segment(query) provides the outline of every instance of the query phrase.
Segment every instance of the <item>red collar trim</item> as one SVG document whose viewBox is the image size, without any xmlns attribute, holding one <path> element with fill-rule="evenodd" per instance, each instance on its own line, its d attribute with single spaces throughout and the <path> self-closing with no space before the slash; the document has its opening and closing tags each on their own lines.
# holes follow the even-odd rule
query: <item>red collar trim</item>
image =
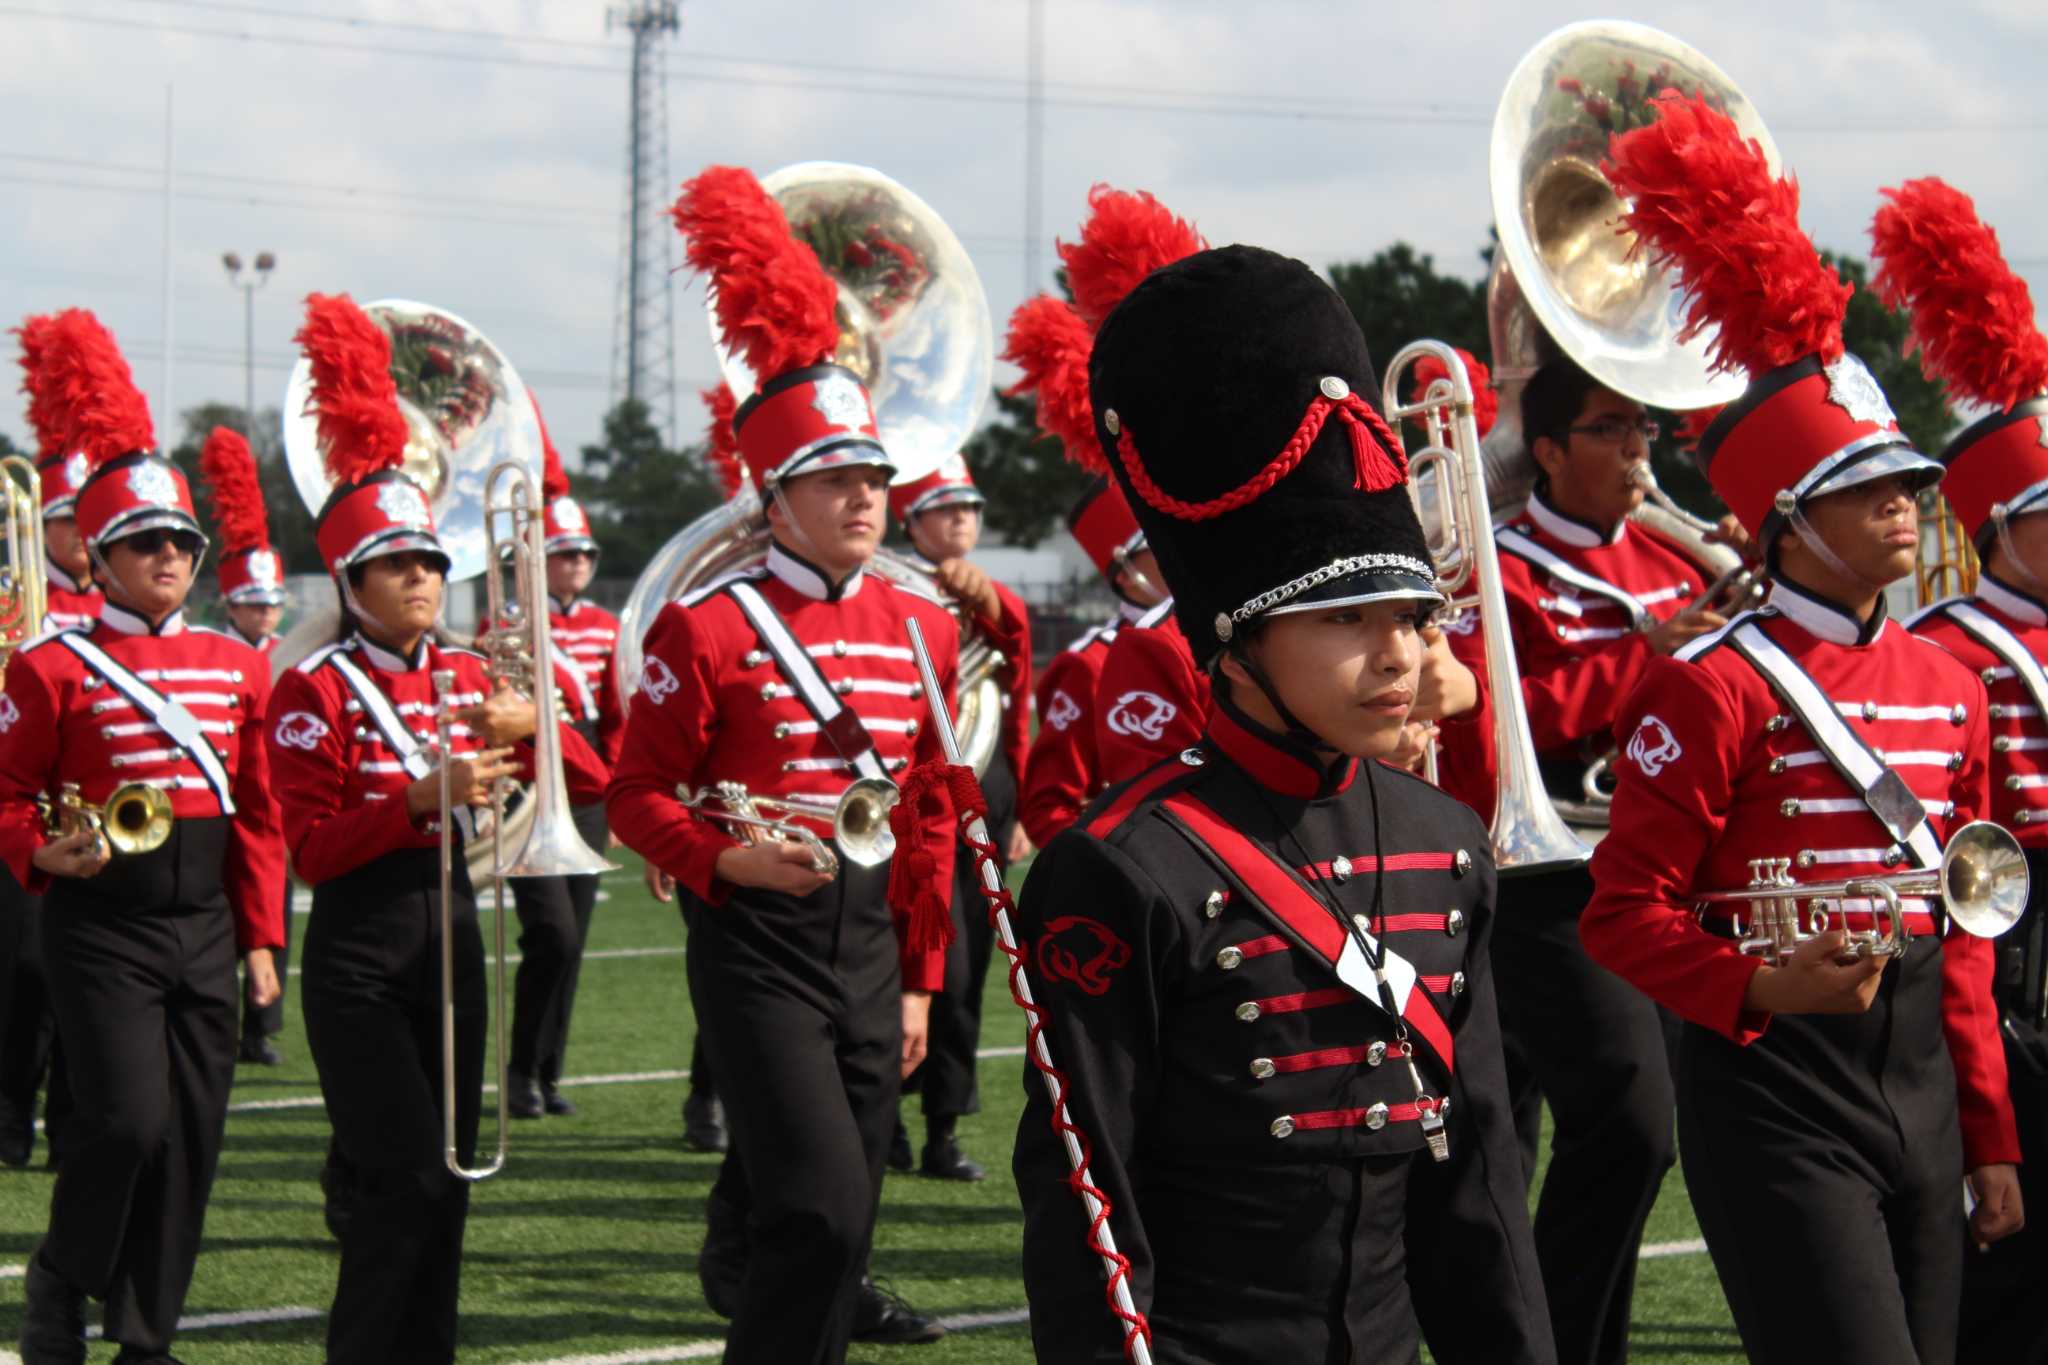
<svg viewBox="0 0 2048 1365">
<path fill-rule="evenodd" d="M 1357 773 L 1358 760 L 1346 757 L 1334 771 L 1316 759 L 1313 752 L 1258 725 L 1230 703 L 1226 692 L 1217 691 L 1205 740 L 1262 786 L 1278 794 L 1302 800 L 1323 799 L 1346 791 Z"/>
</svg>

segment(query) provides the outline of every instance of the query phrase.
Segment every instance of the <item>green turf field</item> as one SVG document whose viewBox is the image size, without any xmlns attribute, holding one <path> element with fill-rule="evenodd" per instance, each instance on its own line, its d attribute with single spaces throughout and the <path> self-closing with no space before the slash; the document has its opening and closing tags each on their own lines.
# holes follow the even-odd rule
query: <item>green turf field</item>
<svg viewBox="0 0 2048 1365">
<path fill-rule="evenodd" d="M 694 1271 L 704 1198 L 718 1160 L 683 1148 L 678 1113 L 692 1034 L 676 912 L 646 896 L 630 854 L 631 870 L 608 875 L 583 972 L 569 1064 L 580 1116 L 515 1124 L 509 1169 L 475 1191 L 463 1284 L 462 1360 L 482 1362 L 584 1362 L 607 1365 L 717 1357 L 722 1322 L 703 1305 Z M 288 990 L 283 1067 L 239 1069 L 222 1165 L 177 1355 L 195 1365 L 318 1363 L 338 1259 L 321 1219 L 316 1177 L 328 1135 L 292 989 Z M 984 1112 L 962 1124 L 963 1143 L 992 1173 L 975 1187 L 891 1174 L 885 1192 L 873 1269 L 920 1309 L 956 1318 L 993 1319 L 927 1348 L 854 1348 L 854 1361 L 1029 1362 L 1017 1257 L 1020 1221 L 1007 1158 L 1021 1099 L 1021 1020 L 996 972 L 991 973 L 983 1047 L 1014 1051 L 982 1061 Z M 1646 1359 L 1722 1360 L 1742 1354 L 1706 1256 L 1682 1251 L 1645 1261 L 1635 1302 L 1635 1354 Z M 38 1166 L 26 1171 L 0 1170 L 0 1343 L 11 1347 L 20 1328 L 19 1270 L 42 1231 L 51 1178 Z M 1688 1243 L 1698 1235 L 1678 1174 L 1672 1173 L 1650 1223 L 1648 1244 Z M 111 1359 L 111 1347 L 95 1346 L 95 1364 Z"/>
</svg>

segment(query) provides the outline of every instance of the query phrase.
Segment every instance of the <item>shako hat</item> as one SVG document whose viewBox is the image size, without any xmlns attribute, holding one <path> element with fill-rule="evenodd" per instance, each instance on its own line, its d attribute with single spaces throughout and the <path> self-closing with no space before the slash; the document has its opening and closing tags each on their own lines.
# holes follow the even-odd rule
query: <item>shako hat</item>
<svg viewBox="0 0 2048 1365">
<path fill-rule="evenodd" d="M 888 496 L 891 514 L 906 527 L 912 518 L 925 512 L 948 506 L 960 505 L 983 506 L 987 501 L 975 484 L 963 455 L 956 453 L 944 458 L 935 469 L 918 479 L 904 483 L 891 485 Z"/>
<path fill-rule="evenodd" d="M 1623 219 L 1662 266 L 1676 267 L 1684 285 L 1687 315 L 1680 341 L 1719 326 L 1709 354 L 1714 369 L 1747 372 L 1750 386 L 1715 418 L 1695 448 L 1706 477 L 1737 519 L 1765 549 L 1787 525 L 1804 525 L 1798 509 L 1807 500 L 1900 473 L 1924 487 L 1941 479 L 1942 466 L 1911 447 L 1878 383 L 1859 359 L 1845 351 L 1841 326 L 1853 288 L 1825 264 L 1798 222 L 1798 182 L 1772 172 L 1762 147 L 1702 97 L 1668 90 L 1651 99 L 1658 115 L 1650 124 L 1613 137 L 1602 172 L 1629 207 Z"/>
<path fill-rule="evenodd" d="M 1198 661 L 1208 661 L 1265 616 L 1392 599 L 1442 600 L 1406 482 L 1406 456 L 1369 397 L 1378 389 L 1364 337 L 1344 300 L 1307 265 L 1264 249 L 1238 245 L 1196 253 L 1150 274 L 1108 315 L 1094 340 L 1089 373 L 1096 435 L 1174 593 L 1176 615 Z"/>
<path fill-rule="evenodd" d="M 216 569 L 223 598 L 233 605 L 280 606 L 286 601 L 280 559 L 269 542 L 267 510 L 253 453 L 245 437 L 230 428 L 216 426 L 203 445 L 199 461 L 222 547 Z"/>
<path fill-rule="evenodd" d="M 348 295 L 308 295 L 305 319 L 295 338 L 309 362 L 313 382 L 308 406 L 314 411 L 322 457 L 334 486 L 316 518 L 315 537 L 325 568 L 340 581 L 350 567 L 372 558 L 419 550 L 438 557 L 444 574 L 452 562 L 435 534 L 433 514 L 425 493 L 401 471 L 410 434 L 392 374 L 390 337 Z"/>
<path fill-rule="evenodd" d="M 706 276 L 723 343 L 756 375 L 757 391 L 739 405 L 730 422 L 745 466 L 765 495 L 784 479 L 844 465 L 874 465 L 893 472 L 894 463 L 881 442 L 869 394 L 853 370 L 831 362 L 838 349 L 837 288 L 810 245 L 793 235 L 779 205 L 747 169 L 713 165 L 685 184 L 670 213 L 685 242 L 688 265 Z"/>
<path fill-rule="evenodd" d="M 2012 517 L 2048 509 L 2048 342 L 2037 329 L 2030 289 L 2005 260 L 1995 231 L 1980 220 L 1970 198 L 1938 179 L 1925 178 L 1882 191 L 1888 202 L 1877 211 L 1871 229 L 1877 272 L 1872 285 L 1887 306 L 1909 311 L 1909 343 L 1917 347 L 1922 372 L 1945 385 L 1950 395 L 1994 409 L 1949 442 L 1940 459 L 1948 471 L 1941 488 L 1965 532 L 1986 555 Z"/>
<path fill-rule="evenodd" d="M 542 481 L 544 554 L 550 555 L 574 551 L 586 551 L 595 556 L 599 548 L 590 531 L 587 515 L 571 494 L 570 482 L 556 446 L 552 441 L 537 399 L 529 393 L 543 444 L 543 477 Z"/>
</svg>

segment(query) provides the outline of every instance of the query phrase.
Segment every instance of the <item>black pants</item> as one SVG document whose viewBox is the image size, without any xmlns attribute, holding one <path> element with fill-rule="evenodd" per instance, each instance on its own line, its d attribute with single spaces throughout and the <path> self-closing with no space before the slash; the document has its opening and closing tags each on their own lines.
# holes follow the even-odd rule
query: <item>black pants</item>
<svg viewBox="0 0 2048 1365">
<path fill-rule="evenodd" d="M 60 1153 L 62 1129 L 72 1104 L 43 965 L 41 898 L 29 895 L 6 869 L 0 867 L 0 1124 L 26 1129 L 34 1122 L 38 1091 L 48 1084 L 44 1107 L 45 1137 L 53 1154 Z"/>
<path fill-rule="evenodd" d="M 705 1044 L 705 1031 L 703 1017 L 698 1012 L 689 1069 L 689 1090 L 694 1093 L 700 1092 L 715 1097 L 717 1093 L 716 1079 L 711 1066 Z"/>
<path fill-rule="evenodd" d="M 949 1118 L 979 1112 L 977 1057 L 981 1034 L 983 994 L 995 940 L 975 854 L 963 841 L 956 849 L 954 890 L 950 909 L 956 937 L 948 950 L 943 990 L 931 1001 L 927 1057 L 905 1083 L 905 1091 L 921 1091 L 923 1113 L 929 1118 Z M 1006 759 L 998 751 L 981 781 L 989 809 L 985 821 L 999 858 L 1015 825 L 1017 786 Z"/>
<path fill-rule="evenodd" d="M 1809 1365 L 1816 1361 L 1902 1361 L 1944 1365 L 1955 1359 L 1964 1235 L 1960 1182 L 1963 1158 L 1956 1118 L 1955 1077 L 1941 1036 L 1938 944 L 1921 940 L 1886 973 L 1867 1015 L 1776 1015 L 1764 1036 L 1743 1048 L 1698 1026 L 1686 1025 L 1677 1083 L 1680 1150 L 1692 1203 L 1749 1359 L 1762 1365 Z"/>
<path fill-rule="evenodd" d="M 599 887 L 598 876 L 513 879 L 510 883 L 521 928 L 518 944 L 521 960 L 516 972 L 509 1070 L 551 1084 L 561 1078 L 581 963 Z M 575 813 L 577 830 L 592 848 L 602 850 L 606 838 L 602 806 L 579 808 Z"/>
<path fill-rule="evenodd" d="M 831 886 L 800 900 L 754 891 L 737 892 L 725 906 L 713 908 L 684 894 L 689 929 L 688 976 L 709 1057 L 719 1077 L 732 1145 L 713 1196 L 748 1212 L 751 1255 L 724 1353 L 726 1361 L 802 1365 L 844 1360 L 857 1283 L 868 1253 L 900 1087 L 901 1009 L 896 939 L 882 895 L 884 872 L 849 867 Z"/>
<path fill-rule="evenodd" d="M 1653 1002 L 1587 956 L 1578 936 L 1578 917 L 1592 893 L 1591 878 L 1583 869 L 1502 879 L 1492 949 L 1511 1098 L 1524 1148 L 1525 1176 L 1532 1176 L 1541 1103 L 1547 1099 L 1554 1117 L 1551 1158 L 1534 1220 L 1534 1234 L 1561 1365 L 1626 1360 L 1631 1303 L 1643 1230 L 1665 1175 L 1674 1163 L 1673 1088 L 1660 1015 Z"/>
<path fill-rule="evenodd" d="M 287 877 L 282 916 L 284 945 L 274 952 L 274 964 L 279 986 L 279 995 L 270 1005 L 258 1008 L 248 997 L 245 984 L 241 1020 L 242 1037 L 275 1037 L 283 1031 L 284 1000 L 289 978 L 288 973 L 293 921 L 291 880 Z"/>
<path fill-rule="evenodd" d="M 352 1211 L 343 1236 L 340 1272 L 328 1325 L 328 1365 L 444 1365 L 456 1358 L 458 1288 L 470 1187 L 445 1169 L 438 851 L 407 849 L 386 854 L 354 872 L 317 886 L 305 940 L 302 994 L 309 1041 L 338 1145 L 356 1180 Z M 480 1115 L 486 1008 L 481 936 L 466 874 L 458 861 L 453 922 L 457 1040 L 455 1078 L 457 1151 L 466 1165 L 473 1161 Z"/>
<path fill-rule="evenodd" d="M 143 857 L 120 858 L 90 881 L 60 880 L 45 899 L 43 950 L 52 1004 L 68 1062 L 75 1104 L 52 1197 L 45 1258 L 63 1281 L 104 1301 L 107 1338 L 149 1352 L 169 1349 L 190 1283 L 222 1140 L 235 1055 L 236 953 L 232 920 L 219 880 L 225 820 L 179 821 L 164 848 Z"/>
</svg>

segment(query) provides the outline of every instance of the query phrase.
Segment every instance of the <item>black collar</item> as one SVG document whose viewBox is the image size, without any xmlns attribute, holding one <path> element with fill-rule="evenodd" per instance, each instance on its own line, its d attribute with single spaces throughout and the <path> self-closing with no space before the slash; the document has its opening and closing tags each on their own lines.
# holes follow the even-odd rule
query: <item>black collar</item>
<svg viewBox="0 0 2048 1365">
<path fill-rule="evenodd" d="M 95 594 L 99 591 L 96 585 L 82 584 L 46 555 L 46 578 L 49 583 L 67 592 L 86 594 Z"/>
<path fill-rule="evenodd" d="M 2048 606 L 2035 597 L 1985 571 L 1980 574 L 1975 595 L 1980 602 L 1991 607 L 2010 618 L 2031 627 L 2039 628 L 2048 625 Z"/>
<path fill-rule="evenodd" d="M 566 601 L 550 594 L 549 599 L 551 609 L 557 614 L 565 616 L 573 615 L 578 608 L 585 603 L 586 599 L 575 597 Z"/>
<path fill-rule="evenodd" d="M 1878 594 L 1875 606 L 1868 621 L 1860 621 L 1845 607 L 1798 584 L 1781 573 L 1775 577 L 1768 605 L 1780 614 L 1819 638 L 1840 645 L 1858 647 L 1874 644 L 1882 635 L 1888 621 L 1887 601 L 1882 591 Z"/>
<path fill-rule="evenodd" d="M 826 602 L 836 602 L 853 598 L 859 592 L 864 576 L 864 566 L 857 568 L 835 584 L 826 572 L 803 558 L 778 541 L 771 541 L 764 566 L 769 573 L 805 597 Z"/>
<path fill-rule="evenodd" d="M 235 638 L 247 643 L 252 647 L 260 649 L 267 640 L 274 638 L 274 633 L 254 638 L 247 636 L 230 618 L 228 628 Z"/>
<path fill-rule="evenodd" d="M 372 665 L 382 671 L 390 673 L 406 673 L 416 671 L 428 665 L 430 654 L 430 636 L 423 636 L 416 646 L 411 659 L 373 640 L 359 630 L 350 643 L 360 649 Z"/>
<path fill-rule="evenodd" d="M 1563 512 L 1548 503 L 1539 491 L 1531 494 L 1526 507 L 1529 517 L 1541 531 L 1564 544 L 1587 549 L 1618 544 L 1626 534 L 1629 522 L 1625 516 L 1607 530 Z"/>
<path fill-rule="evenodd" d="M 1206 742 L 1260 785 L 1280 795 L 1305 800 L 1322 799 L 1346 791 L 1356 774 L 1359 760 L 1344 755 L 1332 762 L 1327 756 L 1293 738 L 1278 733 L 1253 720 L 1232 702 L 1225 687 L 1215 689 Z"/>
<path fill-rule="evenodd" d="M 166 616 L 163 621 L 153 624 L 141 613 L 108 599 L 103 605 L 97 619 L 99 624 L 121 634 L 171 636 L 182 633 L 185 628 L 184 609 L 180 607 Z"/>
</svg>

